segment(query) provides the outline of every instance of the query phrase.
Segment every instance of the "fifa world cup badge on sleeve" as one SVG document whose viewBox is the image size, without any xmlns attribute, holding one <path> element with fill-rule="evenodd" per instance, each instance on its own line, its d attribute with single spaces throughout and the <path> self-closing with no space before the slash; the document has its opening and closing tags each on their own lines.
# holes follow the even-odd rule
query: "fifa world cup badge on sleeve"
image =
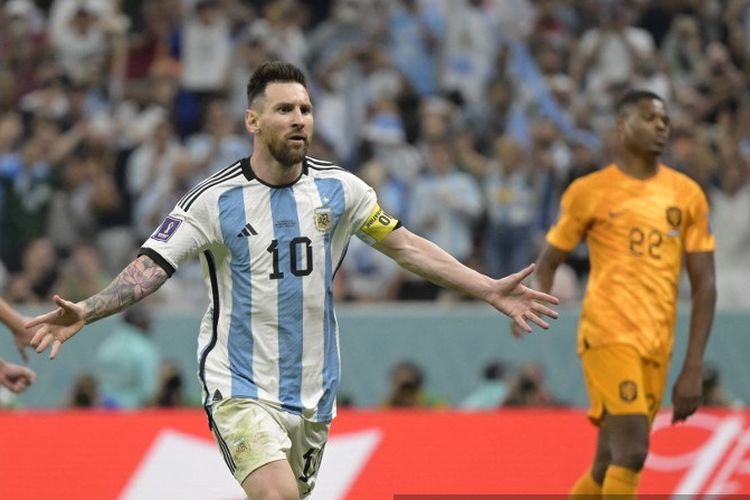
<svg viewBox="0 0 750 500">
<path fill-rule="evenodd" d="M 317 230 L 324 233 L 330 230 L 333 224 L 333 218 L 332 209 L 328 205 L 328 201 L 325 197 L 322 201 L 323 201 L 323 205 L 314 209 L 314 220 L 315 226 Z"/>
<path fill-rule="evenodd" d="M 155 240 L 165 242 L 169 240 L 176 231 L 181 224 L 183 220 L 171 216 L 167 216 L 162 223 L 155 233 L 152 234 L 151 238 Z"/>
</svg>

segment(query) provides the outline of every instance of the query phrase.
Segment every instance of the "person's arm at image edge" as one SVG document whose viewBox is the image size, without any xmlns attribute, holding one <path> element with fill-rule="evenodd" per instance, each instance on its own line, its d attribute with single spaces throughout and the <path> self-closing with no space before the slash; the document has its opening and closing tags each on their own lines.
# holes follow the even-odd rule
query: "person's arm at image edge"
<svg viewBox="0 0 750 500">
<path fill-rule="evenodd" d="M 0 322 L 6 325 L 10 330 L 13 336 L 16 347 L 24 362 L 28 362 L 28 357 L 25 351 L 25 348 L 31 338 L 31 332 L 24 327 L 25 318 L 4 301 L 0 298 Z"/>
<path fill-rule="evenodd" d="M 87 324 L 119 312 L 153 293 L 165 283 L 169 276 L 167 272 L 149 256 L 141 255 L 133 261 L 102 291 L 78 303 L 73 303 L 56 295 L 52 298 L 58 307 L 53 311 L 37 317 L 26 324 L 27 329 L 40 325 L 30 343 L 38 353 L 44 351 L 51 343 L 50 359 L 54 359 L 62 344 L 73 336 Z"/>
</svg>

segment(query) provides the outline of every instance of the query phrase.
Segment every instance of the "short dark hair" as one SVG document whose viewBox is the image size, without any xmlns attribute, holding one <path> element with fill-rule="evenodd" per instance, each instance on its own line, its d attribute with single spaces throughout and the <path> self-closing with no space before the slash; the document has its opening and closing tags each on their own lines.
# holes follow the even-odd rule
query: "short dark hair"
<svg viewBox="0 0 750 500">
<path fill-rule="evenodd" d="M 618 115 L 632 105 L 643 99 L 655 99 L 664 103 L 664 100 L 658 95 L 653 92 L 646 90 L 632 89 L 625 92 L 621 98 L 617 101 L 615 109 Z"/>
<path fill-rule="evenodd" d="M 298 67 L 290 63 L 279 61 L 270 61 L 261 64 L 252 75 L 248 83 L 247 88 L 248 107 L 250 107 L 257 96 L 263 94 L 268 84 L 274 82 L 295 82 L 307 87 L 305 75 Z"/>
</svg>

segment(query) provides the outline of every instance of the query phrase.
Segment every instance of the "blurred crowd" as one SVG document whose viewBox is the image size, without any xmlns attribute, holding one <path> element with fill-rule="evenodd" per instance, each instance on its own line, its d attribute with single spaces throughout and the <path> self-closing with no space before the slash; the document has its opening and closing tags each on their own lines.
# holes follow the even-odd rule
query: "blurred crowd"
<svg viewBox="0 0 750 500">
<path fill-rule="evenodd" d="M 468 411 L 480 411 L 497 410 L 505 408 L 540 408 L 563 407 L 571 405 L 553 393 L 544 369 L 538 362 L 528 360 L 515 364 L 498 359 L 492 359 L 483 366 L 479 383 L 459 401 L 452 403 L 446 398 L 430 392 L 423 369 L 419 364 L 409 359 L 404 359 L 391 366 L 388 392 L 380 405 L 385 408 L 429 408 L 436 409 L 452 407 Z M 741 408 L 746 404 L 730 393 L 723 384 L 719 367 L 711 362 L 707 362 L 703 372 L 701 405 L 714 408 Z M 345 395 L 339 395 L 339 406 L 354 406 L 356 401 Z"/>
<path fill-rule="evenodd" d="M 672 114 L 673 133 L 663 160 L 699 181 L 710 199 L 717 250 L 719 302 L 723 308 L 750 308 L 750 295 L 744 292 L 750 269 L 750 0 L 264 0 L 7 0 L 0 9 L 0 294 L 16 305 L 46 302 L 54 292 L 76 301 L 101 289 L 128 261 L 179 198 L 201 179 L 251 152 L 252 143 L 243 126 L 247 78 L 262 61 L 279 58 L 302 66 L 308 75 L 316 122 L 316 137 L 309 154 L 334 161 L 359 175 L 377 190 L 382 205 L 414 231 L 433 240 L 463 262 L 496 277 L 507 274 L 534 260 L 543 234 L 555 218 L 560 192 L 574 179 L 612 161 L 614 100 L 629 86 L 652 90 L 664 98 Z M 462 300 L 401 271 L 394 263 L 354 240 L 337 278 L 336 293 L 345 300 Z M 170 307 L 193 307 L 207 304 L 198 262 L 183 267 L 158 295 Z M 571 302 L 580 298 L 588 270 L 584 247 L 560 271 L 554 292 Z"/>
</svg>

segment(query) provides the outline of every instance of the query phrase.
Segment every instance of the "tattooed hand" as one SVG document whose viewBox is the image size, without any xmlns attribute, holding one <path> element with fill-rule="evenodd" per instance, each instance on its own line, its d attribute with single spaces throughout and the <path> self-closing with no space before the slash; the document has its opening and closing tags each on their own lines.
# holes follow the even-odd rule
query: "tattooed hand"
<svg viewBox="0 0 750 500">
<path fill-rule="evenodd" d="M 58 306 L 56 310 L 37 317 L 26 323 L 25 328 L 31 328 L 41 325 L 29 343 L 39 352 L 43 352 L 51 343 L 50 360 L 55 358 L 62 344 L 81 330 L 84 325 L 118 312 L 124 309 L 154 292 L 169 278 L 165 271 L 146 256 L 141 256 L 132 262 L 101 292 L 79 303 L 73 303 L 56 295 L 52 298 Z"/>
</svg>

